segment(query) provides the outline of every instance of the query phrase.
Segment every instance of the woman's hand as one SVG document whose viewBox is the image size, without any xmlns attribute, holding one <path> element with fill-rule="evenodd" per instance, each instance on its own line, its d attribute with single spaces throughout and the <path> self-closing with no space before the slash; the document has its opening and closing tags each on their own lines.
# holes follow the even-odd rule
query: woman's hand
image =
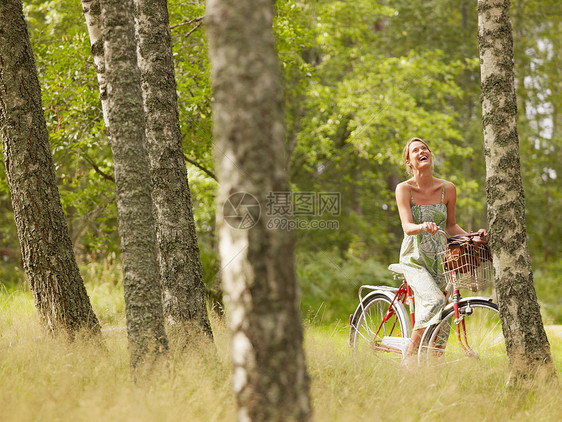
<svg viewBox="0 0 562 422">
<path fill-rule="evenodd" d="M 439 226 L 433 222 L 425 222 L 421 224 L 422 227 L 422 231 L 425 231 L 432 235 L 433 235 L 439 231 Z"/>
<path fill-rule="evenodd" d="M 479 231 L 477 232 L 480 237 L 486 240 L 487 240 L 488 236 L 488 233 L 486 229 L 481 228 L 481 229 L 477 230 Z"/>
</svg>

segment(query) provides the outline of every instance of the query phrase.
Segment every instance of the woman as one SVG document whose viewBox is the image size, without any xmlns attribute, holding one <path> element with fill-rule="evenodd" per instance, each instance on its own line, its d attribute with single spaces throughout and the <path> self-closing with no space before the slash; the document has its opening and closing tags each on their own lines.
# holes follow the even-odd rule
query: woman
<svg viewBox="0 0 562 422">
<path fill-rule="evenodd" d="M 400 253 L 400 262 L 403 266 L 406 278 L 415 295 L 415 323 L 410 344 L 406 352 L 404 361 L 406 365 L 417 352 L 423 333 L 427 327 L 439 321 L 446 301 L 443 291 L 445 281 L 439 270 L 440 263 L 436 256 L 446 248 L 446 237 L 437 233 L 440 228 L 449 236 L 467 234 L 455 221 L 456 188 L 452 183 L 432 176 L 433 156 L 426 142 L 419 138 L 413 138 L 405 146 L 403 152 L 403 161 L 411 178 L 396 187 L 396 199 L 403 229 L 405 234 Z M 485 230 L 481 230 L 483 237 L 487 234 Z"/>
</svg>

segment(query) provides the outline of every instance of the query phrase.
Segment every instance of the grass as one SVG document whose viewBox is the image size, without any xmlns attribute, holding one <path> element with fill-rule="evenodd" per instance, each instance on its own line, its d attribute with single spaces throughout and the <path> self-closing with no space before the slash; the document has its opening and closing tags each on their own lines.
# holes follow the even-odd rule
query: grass
<svg viewBox="0 0 562 422">
<path fill-rule="evenodd" d="M 124 330 L 104 331 L 106 351 L 100 350 L 96 345 L 83 341 L 69 343 L 58 341 L 43 335 L 32 313 L 20 318 L 8 328 L 3 307 L 0 319 L 0 380 L 2 387 L 0 394 L 0 421 L 171 421 L 176 420 L 205 421 L 235 421 L 235 411 L 230 382 L 230 364 L 225 329 L 219 320 L 215 325 L 216 347 L 209 348 L 202 345 L 182 352 L 172 351 L 167 365 L 155 370 L 149 382 L 134 385 L 130 379 L 126 334 Z"/>
<path fill-rule="evenodd" d="M 5 421 L 193 421 L 236 421 L 236 412 L 230 377 L 231 370 L 228 335 L 224 322 L 218 318 L 212 318 L 216 344 L 194 344 L 187 350 L 171 350 L 167 364 L 154 371 L 149 382 L 134 385 L 130 380 L 126 334 L 124 330 L 104 330 L 106 352 L 85 341 L 61 342 L 44 335 L 39 326 L 30 292 L 24 289 L 0 292 L 0 420 Z M 374 355 L 356 356 L 347 347 L 348 328 L 343 319 L 321 324 L 315 320 L 306 323 L 305 344 L 315 420 L 332 422 L 385 420 L 414 421 L 431 421 L 453 418 L 457 421 L 494 421 L 561 420 L 562 408 L 558 390 L 539 384 L 523 391 L 506 388 L 507 375 L 503 367 L 485 368 L 474 361 L 438 368 L 421 368 L 413 372 L 406 372 L 394 362 Z M 113 267 L 92 267 L 82 269 L 94 307 L 104 329 L 124 326 L 124 308 L 118 274 Z M 548 333 L 559 376 L 562 380 L 562 338 L 552 331 Z"/>
<path fill-rule="evenodd" d="M 347 348 L 348 327 L 336 325 L 322 328 L 308 327 L 306 348 L 308 360 L 308 368 L 312 378 L 312 393 L 316 417 L 320 421 L 369 421 L 381 419 L 393 421 L 430 421 L 452 419 L 456 421 L 517 421 L 533 420 L 550 421 L 559 420 L 562 415 L 562 405 L 559 399 L 559 392 L 546 385 L 537 385 L 525 391 L 516 391 L 506 387 L 507 375 L 504 368 L 484 368 L 475 361 L 465 361 L 454 366 L 420 368 L 415 371 L 405 371 L 395 362 L 373 356 L 354 357 Z M 560 378 L 562 365 L 562 338 L 551 338 L 551 345 Z"/>
</svg>

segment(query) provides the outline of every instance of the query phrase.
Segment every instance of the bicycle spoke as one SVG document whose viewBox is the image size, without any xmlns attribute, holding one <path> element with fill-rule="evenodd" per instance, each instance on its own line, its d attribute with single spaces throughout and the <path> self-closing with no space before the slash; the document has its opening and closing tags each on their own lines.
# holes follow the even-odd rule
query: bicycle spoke
<svg viewBox="0 0 562 422">
<path fill-rule="evenodd" d="M 393 304 L 391 310 L 389 311 L 392 301 L 384 294 L 375 294 L 366 298 L 364 302 L 357 310 L 352 320 L 354 324 L 351 329 L 350 336 L 350 344 L 355 349 L 363 349 L 383 355 L 397 357 L 401 358 L 401 350 L 397 349 L 394 342 L 383 342 L 384 339 L 401 338 L 403 333 L 407 332 L 402 324 L 406 320 L 405 316 L 406 312 L 402 304 L 398 305 Z M 384 321 L 385 316 L 389 319 Z"/>
<path fill-rule="evenodd" d="M 499 320 L 498 321 L 491 329 L 490 329 L 488 333 L 482 340 L 481 344 L 493 335 L 494 335 L 494 339 L 492 340 L 498 340 L 496 341 L 498 342 L 494 341 L 494 344 L 499 344 L 504 341 L 503 336 L 503 334 L 501 330 L 501 324 Z M 500 332 L 501 333 L 497 334 L 498 327 Z"/>
<path fill-rule="evenodd" d="M 494 304 L 481 300 L 474 300 L 467 304 L 463 304 L 460 310 L 460 321 L 456 324 L 453 310 L 448 311 L 441 323 L 432 328 L 419 353 L 428 357 L 439 357 L 443 361 L 432 359 L 432 363 L 445 364 L 456 362 L 468 358 L 472 358 L 484 362 L 501 361 L 506 359 L 504 340 L 497 308 Z"/>
<path fill-rule="evenodd" d="M 377 304 L 377 305 L 379 320 L 382 325 L 381 329 L 382 329 L 383 332 L 382 335 L 385 336 L 387 335 L 386 328 L 386 324 L 382 324 L 382 322 L 384 318 L 385 312 L 380 304 Z M 381 337 L 380 332 L 379 333 L 378 337 L 380 338 Z"/>
<path fill-rule="evenodd" d="M 474 345 L 480 350 L 483 351 L 490 350 L 503 343 L 504 340 L 501 331 L 501 324 L 499 320 L 491 327 L 487 327 L 483 322 L 477 323 L 480 329 L 473 338 L 477 338 L 481 337 L 479 343 Z M 482 330 L 487 330 L 484 336 L 478 335 Z M 500 333 L 497 332 L 499 327 Z M 475 331 L 474 327 L 471 331 Z M 484 346 L 487 344 L 489 346 Z"/>
</svg>

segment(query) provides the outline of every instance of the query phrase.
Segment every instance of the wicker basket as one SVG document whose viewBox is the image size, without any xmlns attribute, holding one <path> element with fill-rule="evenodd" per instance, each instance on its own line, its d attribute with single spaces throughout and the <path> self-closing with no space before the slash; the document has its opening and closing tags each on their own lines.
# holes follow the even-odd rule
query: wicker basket
<svg viewBox="0 0 562 422">
<path fill-rule="evenodd" d="M 445 278 L 452 283 L 455 288 L 462 289 L 468 289 L 474 292 L 485 289 L 492 284 L 493 276 L 493 269 L 492 260 L 489 248 L 487 244 L 475 244 L 470 242 L 460 244 L 448 245 L 446 250 L 441 255 L 440 260 Z"/>
</svg>

